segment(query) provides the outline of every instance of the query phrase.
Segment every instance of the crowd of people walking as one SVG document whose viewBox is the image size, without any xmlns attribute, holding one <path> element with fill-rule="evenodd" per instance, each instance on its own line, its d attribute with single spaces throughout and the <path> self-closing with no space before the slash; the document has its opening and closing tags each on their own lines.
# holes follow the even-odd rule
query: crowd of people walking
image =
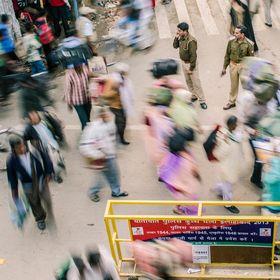
<svg viewBox="0 0 280 280">
<path fill-rule="evenodd" d="M 30 206 L 39 230 L 56 226 L 49 187 L 50 181 L 63 184 L 63 173 L 66 169 L 62 148 L 67 148 L 67 140 L 62 123 L 55 113 L 53 106 L 54 102 L 49 93 L 50 73 L 60 64 L 60 70 L 65 72 L 63 100 L 70 111 L 75 110 L 81 125 L 81 136 L 79 142 L 79 150 L 88 168 L 95 171 L 95 181 L 88 191 L 88 197 L 94 202 L 100 202 L 100 192 L 104 182 L 108 184 L 113 198 L 127 197 L 129 193 L 122 189 L 117 156 L 117 143 L 126 147 L 130 144 L 126 131 L 127 122 L 134 114 L 134 93 L 129 64 L 119 62 L 109 72 L 104 58 L 98 54 L 96 46 L 97 34 L 90 17 L 97 11 L 88 7 L 82 7 L 74 29 L 70 28 L 68 17 L 70 3 L 65 0 L 50 0 L 50 9 L 53 22 L 53 32 L 48 23 L 45 15 L 40 13 L 24 25 L 23 44 L 25 51 L 24 64 L 17 54 L 14 40 L 10 31 L 9 16 L 2 14 L 0 26 L 0 90 L 1 106 L 7 106 L 12 91 L 19 90 L 24 128 L 22 135 L 14 135 L 9 138 L 10 151 L 7 161 L 7 175 L 15 208 L 13 220 L 19 228 L 23 227 Z M 255 1 L 232 0 L 230 12 L 231 25 L 230 31 L 233 36 L 226 45 L 221 75 L 225 75 L 229 66 L 231 87 L 228 101 L 222 110 L 229 110 L 237 106 L 238 112 L 227 117 L 224 124 L 213 128 L 210 133 L 203 130 L 194 103 L 198 101 L 202 110 L 208 110 L 207 97 L 202 87 L 199 74 L 198 53 L 200 46 L 189 30 L 189 25 L 186 21 L 178 24 L 172 47 L 178 50 L 186 83 L 182 83 L 170 76 L 178 74 L 178 62 L 170 58 L 153 62 L 152 74 L 154 81 L 150 86 L 144 112 L 146 150 L 157 171 L 156 177 L 179 203 L 172 211 L 178 215 L 197 215 L 197 207 L 184 206 L 180 201 L 201 200 L 203 195 L 202 189 L 203 181 L 193 148 L 195 143 L 203 147 L 210 163 L 216 162 L 220 178 L 212 189 L 220 198 L 229 203 L 225 208 L 231 213 L 239 214 L 240 210 L 229 202 L 234 200 L 233 189 L 243 176 L 241 162 L 245 161 L 244 142 L 249 147 L 252 159 L 252 174 L 250 181 L 263 192 L 261 197 L 265 201 L 280 201 L 279 193 L 280 181 L 279 131 L 280 90 L 279 79 L 271 62 L 254 56 L 259 49 L 253 28 L 252 18 L 259 8 Z M 128 41 L 126 45 L 134 49 L 145 49 L 153 44 L 152 35 L 143 31 L 148 30 L 153 14 L 152 1 L 121 1 L 122 16 L 116 25 L 117 32 L 128 26 L 125 36 Z M 57 279 L 119 279 L 109 257 L 98 248 L 88 251 L 86 260 L 74 256 L 66 268 Z M 272 24 L 270 12 L 272 1 L 266 0 L 265 5 L 265 24 L 270 28 Z M 262 215 L 280 215 L 280 206 L 262 208 Z M 57 51 L 53 52 L 54 41 L 59 42 Z M 63 27 L 65 38 L 61 38 L 61 22 Z M 238 93 L 240 80 L 242 85 L 242 94 Z M 264 152 L 269 145 L 269 156 Z M 203 144 L 198 142 L 204 136 Z M 22 190 L 18 187 L 21 182 Z"/>
</svg>

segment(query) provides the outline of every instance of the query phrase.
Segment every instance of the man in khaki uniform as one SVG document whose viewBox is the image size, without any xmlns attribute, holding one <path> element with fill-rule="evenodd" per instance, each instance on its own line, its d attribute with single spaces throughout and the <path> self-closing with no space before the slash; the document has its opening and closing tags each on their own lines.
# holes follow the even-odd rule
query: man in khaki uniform
<svg viewBox="0 0 280 280">
<path fill-rule="evenodd" d="M 224 64 L 221 76 L 225 75 L 227 67 L 230 66 L 230 72 L 231 88 L 229 96 L 229 102 L 222 108 L 225 110 L 231 109 L 237 105 L 235 103 L 237 98 L 239 85 L 239 77 L 242 67 L 242 61 L 244 57 L 250 56 L 254 56 L 254 45 L 250 40 L 245 37 L 246 28 L 243 26 L 237 26 L 234 33 L 235 38 L 230 40 L 228 43 L 226 52 L 224 60 Z"/>
<path fill-rule="evenodd" d="M 195 38 L 189 34 L 188 29 L 189 31 L 189 26 L 186 22 L 182 22 L 177 25 L 177 33 L 174 39 L 173 46 L 175 49 L 179 48 L 179 54 L 182 61 L 182 65 L 187 85 L 189 89 L 192 93 L 192 102 L 194 102 L 198 99 L 200 103 L 201 109 L 207 109 L 207 106 L 199 77 L 199 73 L 197 61 L 197 42 Z"/>
</svg>

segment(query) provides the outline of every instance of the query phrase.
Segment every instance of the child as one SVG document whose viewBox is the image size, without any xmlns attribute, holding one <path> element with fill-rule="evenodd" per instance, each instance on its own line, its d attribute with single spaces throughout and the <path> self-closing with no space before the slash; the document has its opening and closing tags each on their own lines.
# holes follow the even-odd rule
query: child
<svg viewBox="0 0 280 280">
<path fill-rule="evenodd" d="M 36 39 L 36 35 L 33 31 L 33 27 L 31 23 L 27 23 L 25 29 L 26 27 L 26 33 L 23 38 L 23 43 L 25 47 L 27 54 L 27 60 L 31 65 L 31 71 L 32 75 L 43 73 L 47 72 L 46 68 L 44 64 L 40 55 L 39 50 L 42 46 L 40 42 Z"/>
</svg>

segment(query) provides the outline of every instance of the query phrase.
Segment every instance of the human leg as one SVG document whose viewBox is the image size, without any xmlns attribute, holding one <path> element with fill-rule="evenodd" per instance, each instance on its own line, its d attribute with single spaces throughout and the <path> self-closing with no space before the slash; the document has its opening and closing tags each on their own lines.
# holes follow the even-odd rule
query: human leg
<svg viewBox="0 0 280 280">
<path fill-rule="evenodd" d="M 239 80 L 238 65 L 230 64 L 230 72 L 231 88 L 229 98 L 229 103 L 231 104 L 235 104 L 238 94 L 239 84 Z"/>
<path fill-rule="evenodd" d="M 54 32 L 56 37 L 58 38 L 60 36 L 61 32 L 61 27 L 59 22 L 60 20 L 59 7 L 51 7 L 51 13 L 53 21 L 54 27 Z"/>
<path fill-rule="evenodd" d="M 63 6 L 59 7 L 59 11 L 61 20 L 62 20 L 62 24 L 66 38 L 68 35 L 68 33 L 70 28 L 68 22 L 68 8 L 66 4 Z"/>
<path fill-rule="evenodd" d="M 197 65 L 196 68 L 193 70 L 191 75 L 190 76 L 191 81 L 192 79 L 193 91 L 193 95 L 198 98 L 200 103 L 201 103 L 205 102 L 205 98 L 204 93 L 202 88 L 200 79 L 199 74 L 199 70 Z"/>
<path fill-rule="evenodd" d="M 119 134 L 120 141 L 124 144 L 129 143 L 125 141 L 124 136 L 125 129 L 126 125 L 126 118 L 125 113 L 123 109 L 110 108 L 110 109 L 115 116 L 115 122 L 117 130 L 118 136 Z"/>
<path fill-rule="evenodd" d="M 87 112 L 86 107 L 85 105 L 74 105 L 74 107 L 78 115 L 79 119 L 81 123 L 82 129 L 83 130 L 87 123 L 89 121 Z"/>
<path fill-rule="evenodd" d="M 272 4 L 272 0 L 263 0 L 265 13 L 265 24 L 269 26 L 272 26 L 271 8 Z"/>
</svg>

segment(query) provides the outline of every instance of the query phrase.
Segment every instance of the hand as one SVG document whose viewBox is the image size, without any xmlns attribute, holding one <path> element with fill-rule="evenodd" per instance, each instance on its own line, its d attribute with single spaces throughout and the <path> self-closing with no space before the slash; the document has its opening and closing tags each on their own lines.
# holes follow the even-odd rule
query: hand
<svg viewBox="0 0 280 280">
<path fill-rule="evenodd" d="M 193 71 L 189 70 L 187 70 L 187 74 L 192 75 L 193 73 Z"/>
<path fill-rule="evenodd" d="M 175 37 L 175 38 L 179 39 L 180 37 L 179 33 L 178 32 L 177 30 Z"/>
<path fill-rule="evenodd" d="M 221 77 L 225 75 L 226 73 L 226 69 L 223 69 L 221 73 Z"/>
<path fill-rule="evenodd" d="M 45 179 L 47 184 L 48 183 L 49 183 L 51 179 L 51 175 L 47 175 Z"/>
</svg>

